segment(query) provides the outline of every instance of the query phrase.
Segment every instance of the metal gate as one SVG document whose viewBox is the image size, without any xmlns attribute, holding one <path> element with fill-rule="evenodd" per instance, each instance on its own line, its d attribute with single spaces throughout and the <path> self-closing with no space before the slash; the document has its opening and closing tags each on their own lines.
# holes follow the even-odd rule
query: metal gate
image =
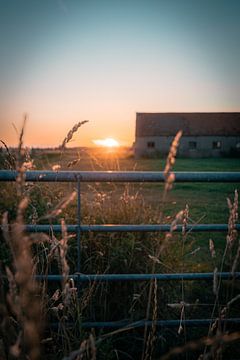
<svg viewBox="0 0 240 360">
<path fill-rule="evenodd" d="M 81 274 L 81 234 L 84 232 L 170 232 L 171 225 L 156 224 L 156 225 L 143 224 L 139 225 L 81 225 L 81 183 L 100 182 L 140 182 L 142 183 L 165 182 L 165 177 L 163 172 L 135 172 L 89 171 L 62 171 L 58 172 L 48 171 L 26 171 L 25 176 L 25 182 L 72 182 L 77 184 L 77 224 L 71 224 L 66 227 L 68 232 L 77 234 L 77 261 L 76 272 L 68 276 L 75 280 L 78 284 L 83 282 L 124 281 L 147 281 L 153 279 L 160 281 L 175 280 L 175 281 L 202 280 L 212 280 L 216 274 L 212 273 L 178 273 L 166 274 L 162 273 L 146 274 Z M 175 182 L 208 182 L 221 183 L 225 182 L 240 183 L 240 172 L 174 172 L 175 178 Z M 122 321 L 88 322 L 82 323 L 82 326 L 88 328 L 113 328 L 126 327 L 130 326 L 132 328 L 146 326 L 152 326 L 152 321 L 141 320 L 134 322 Z M 228 224 L 198 224 L 196 225 L 187 225 L 186 230 L 194 232 L 228 232 Z M 47 232 L 51 230 L 55 232 L 61 232 L 61 225 L 31 225 L 27 224 L 25 230 L 29 232 Z M 208 326 L 214 320 L 210 319 L 192 319 L 190 320 L 182 320 L 181 323 L 187 326 Z M 17 175 L 17 171 L 0 170 L 0 181 L 16 181 Z M 153 322 L 156 326 L 165 327 L 176 327 L 180 325 L 180 320 L 161 320 Z M 229 272 L 219 272 L 217 275 L 219 279 L 240 279 L 240 272 L 231 273 Z M 38 280 L 58 281 L 62 279 L 62 275 L 36 275 Z M 225 323 L 240 323 L 240 318 L 231 318 L 220 320 Z M 178 225 L 174 231 L 178 232 L 182 231 L 182 225 Z M 240 224 L 236 224 L 236 230 L 240 230 Z"/>
</svg>

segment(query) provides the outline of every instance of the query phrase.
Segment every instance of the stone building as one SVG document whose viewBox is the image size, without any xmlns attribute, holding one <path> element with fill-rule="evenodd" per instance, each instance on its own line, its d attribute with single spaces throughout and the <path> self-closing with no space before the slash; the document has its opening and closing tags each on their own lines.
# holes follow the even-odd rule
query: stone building
<svg viewBox="0 0 240 360">
<path fill-rule="evenodd" d="M 231 156 L 240 156 L 240 113 L 136 113 L 136 136 L 134 146 L 135 157 L 148 156 L 167 156 L 172 140 L 178 131 L 182 130 L 183 134 L 178 151 L 178 155 L 184 157 L 208 157 Z"/>
</svg>

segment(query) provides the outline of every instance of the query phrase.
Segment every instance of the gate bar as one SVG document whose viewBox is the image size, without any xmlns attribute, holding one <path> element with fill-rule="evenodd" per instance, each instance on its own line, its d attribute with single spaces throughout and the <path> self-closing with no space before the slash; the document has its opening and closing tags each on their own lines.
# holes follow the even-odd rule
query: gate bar
<svg viewBox="0 0 240 360">
<path fill-rule="evenodd" d="M 122 171 L 61 171 L 57 172 L 51 171 L 42 171 L 37 170 L 33 171 L 25 171 L 25 177 L 26 181 L 36 182 L 34 181 L 45 182 L 77 182 L 79 178 L 81 182 L 164 182 L 165 180 L 164 172 L 128 171 L 126 172 Z M 175 182 L 240 182 L 240 172 L 184 172 L 174 172 L 175 176 Z M 17 177 L 17 171 L 4 170 L 0 170 L 0 181 L 15 181 Z"/>
<path fill-rule="evenodd" d="M 77 225 L 77 231 L 76 229 L 77 235 L 77 273 L 80 274 L 81 270 L 81 188 L 80 177 L 78 177 L 77 182 Z M 77 284 L 78 295 L 80 298 L 80 280 L 78 275 Z"/>
<path fill-rule="evenodd" d="M 240 279 L 240 272 L 231 273 L 229 272 L 223 272 L 215 274 L 213 273 L 182 273 L 160 274 L 96 274 L 98 275 L 92 274 L 77 274 L 69 275 L 68 278 L 76 281 L 78 280 L 82 282 L 99 281 L 145 281 L 153 279 L 164 281 L 179 280 L 212 280 L 215 275 L 223 280 L 236 279 Z M 36 280 L 61 281 L 64 277 L 61 275 L 35 275 Z"/>
<path fill-rule="evenodd" d="M 137 224 L 129 225 L 117 225 L 113 224 L 97 225 L 70 225 L 66 225 L 68 233 L 78 233 L 78 229 L 80 229 L 80 232 L 168 232 L 172 229 L 170 224 L 155 224 L 149 225 L 145 224 L 135 225 Z M 197 232 L 224 232 L 228 231 L 228 224 L 205 224 L 189 225 L 189 223 L 186 227 L 186 231 Z M 57 233 L 61 232 L 61 225 L 25 225 L 24 230 L 28 232 L 48 232 L 53 231 Z M 178 225 L 174 228 L 174 232 L 182 232 L 183 227 L 182 225 Z M 240 224 L 236 224 L 235 229 L 240 231 Z M 2 225 L 0 227 L 2 230 Z"/>
<path fill-rule="evenodd" d="M 77 188 L 77 227 L 75 232 L 77 233 L 77 257 L 78 255 L 77 264 L 77 272 L 80 273 L 81 269 L 81 191 L 80 180 L 78 177 Z"/>
<path fill-rule="evenodd" d="M 81 327 L 86 328 L 124 328 L 129 329 L 155 325 L 158 327 L 179 327 L 180 324 L 190 327 L 196 327 L 200 326 L 203 327 L 211 325 L 216 319 L 200 319 L 178 320 L 160 320 L 154 321 L 146 320 L 142 320 L 131 322 L 128 320 L 113 321 L 99 322 L 92 322 L 90 321 L 81 323 Z M 219 319 L 220 324 L 226 324 L 232 325 L 240 323 L 240 318 L 230 318 L 226 319 Z M 62 325 L 59 323 L 51 323 L 49 327 L 56 328 Z M 63 323 L 68 327 L 76 327 L 76 323 Z"/>
</svg>

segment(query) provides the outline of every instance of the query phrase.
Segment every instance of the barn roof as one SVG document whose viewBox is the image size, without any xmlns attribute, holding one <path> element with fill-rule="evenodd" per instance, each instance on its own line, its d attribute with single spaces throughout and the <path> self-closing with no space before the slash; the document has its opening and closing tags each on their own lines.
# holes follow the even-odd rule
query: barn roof
<svg viewBox="0 0 240 360">
<path fill-rule="evenodd" d="M 136 137 L 155 136 L 174 136 L 179 130 L 183 130 L 183 135 L 188 136 L 208 136 L 212 135 L 227 136 L 240 136 L 240 112 L 228 112 L 226 113 L 137 113 L 136 122 Z"/>
</svg>

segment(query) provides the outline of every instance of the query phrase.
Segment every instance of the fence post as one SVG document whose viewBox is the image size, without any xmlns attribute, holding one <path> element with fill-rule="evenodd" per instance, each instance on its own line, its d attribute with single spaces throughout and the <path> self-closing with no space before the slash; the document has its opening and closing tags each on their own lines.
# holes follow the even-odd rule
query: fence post
<svg viewBox="0 0 240 360">
<path fill-rule="evenodd" d="M 78 278 L 77 282 L 78 296 L 80 296 L 80 281 L 81 263 L 81 228 L 80 230 L 81 222 L 81 192 L 80 175 L 78 175 L 77 178 L 77 268 Z"/>
</svg>

